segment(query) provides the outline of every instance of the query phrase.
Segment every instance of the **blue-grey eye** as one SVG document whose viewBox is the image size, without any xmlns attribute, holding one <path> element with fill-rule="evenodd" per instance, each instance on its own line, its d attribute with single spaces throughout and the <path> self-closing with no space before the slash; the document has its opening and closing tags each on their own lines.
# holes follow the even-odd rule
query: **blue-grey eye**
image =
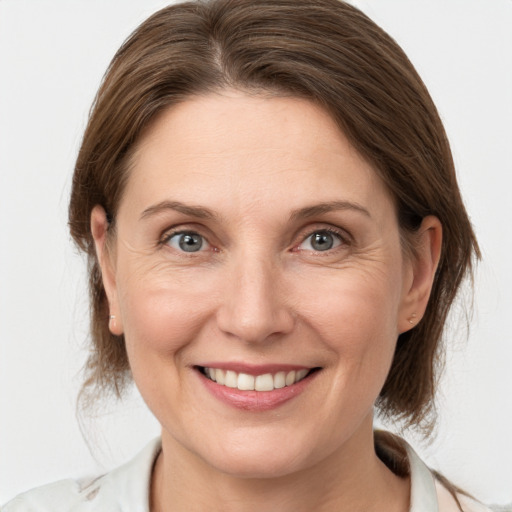
<svg viewBox="0 0 512 512">
<path fill-rule="evenodd" d="M 207 244 L 204 238 L 200 235 L 196 233 L 190 232 L 181 233 L 177 233 L 171 236 L 168 241 L 167 244 L 175 249 L 180 250 L 186 252 L 197 252 L 204 248 Z"/>
<path fill-rule="evenodd" d="M 319 252 L 327 251 L 334 248 L 338 247 L 342 242 L 340 237 L 334 233 L 326 230 L 322 230 L 313 233 L 306 238 L 300 245 L 300 249 L 305 250 L 311 250 Z"/>
</svg>

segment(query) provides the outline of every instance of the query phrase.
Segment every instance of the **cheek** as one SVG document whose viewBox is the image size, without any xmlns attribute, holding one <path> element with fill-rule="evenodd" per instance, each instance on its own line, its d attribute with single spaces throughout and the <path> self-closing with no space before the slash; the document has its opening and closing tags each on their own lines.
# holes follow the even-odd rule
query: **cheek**
<svg viewBox="0 0 512 512">
<path fill-rule="evenodd" d="M 328 354 L 332 375 L 331 388 L 324 391 L 331 401 L 341 404 L 341 411 L 366 409 L 372 406 L 382 388 L 390 368 L 398 336 L 397 319 L 400 301 L 400 294 L 395 287 L 400 274 L 393 272 L 382 273 L 348 272 L 327 282 L 317 281 L 315 286 L 301 294 L 305 303 L 302 310 L 306 316 L 305 321 L 323 344 L 323 348 Z"/>
<path fill-rule="evenodd" d="M 301 309 L 308 319 L 319 330 L 325 333 L 325 338 L 350 349 L 364 349 L 364 342 L 371 343 L 372 338 L 383 340 L 387 339 L 394 341 L 398 335 L 397 321 L 400 302 L 400 294 L 396 285 L 399 281 L 399 272 L 375 273 L 370 274 L 365 272 L 343 270 L 336 276 L 330 276 L 324 280 L 318 279 L 296 292 L 302 303 Z"/>
<path fill-rule="evenodd" d="M 192 276 L 188 273 L 164 269 L 154 270 L 143 272 L 132 272 L 118 281 L 124 284 L 118 290 L 126 342 L 129 355 L 140 349 L 149 357 L 151 352 L 167 357 L 176 356 L 181 348 L 192 341 L 208 316 L 211 309 L 210 279 L 207 274 Z"/>
<path fill-rule="evenodd" d="M 118 287 L 119 301 L 123 323 L 127 354 L 133 379 L 145 401 L 158 419 L 163 423 L 165 416 L 161 411 L 175 411 L 176 407 L 185 411 L 187 404 L 182 403 L 182 398 L 187 395 L 189 381 L 184 377 L 187 370 L 187 349 L 198 337 L 200 332 L 210 315 L 211 308 L 208 291 L 210 286 L 206 279 L 193 279 L 181 272 L 160 271 L 134 272 L 133 271 L 118 279 L 122 286 Z"/>
</svg>

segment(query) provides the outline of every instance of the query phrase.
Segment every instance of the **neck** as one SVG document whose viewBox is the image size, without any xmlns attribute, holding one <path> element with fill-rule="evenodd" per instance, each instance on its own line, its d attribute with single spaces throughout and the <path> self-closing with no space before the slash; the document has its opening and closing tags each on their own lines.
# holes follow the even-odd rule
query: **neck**
<svg viewBox="0 0 512 512">
<path fill-rule="evenodd" d="M 195 512 L 207 510 L 229 512 L 258 512 L 262 510 L 278 510 L 282 512 L 296 512 L 302 510 L 314 510 L 320 512 L 345 512 L 370 511 L 403 512 L 409 510 L 409 479 L 399 478 L 390 471 L 375 454 L 371 424 L 369 429 L 363 429 L 355 434 L 341 449 L 316 464 L 295 473 L 275 478 L 242 478 L 221 472 L 210 466 L 179 444 L 169 435 L 164 432 L 162 436 L 162 451 L 155 465 L 152 481 L 151 496 L 151 512 L 172 512 L 184 510 Z"/>
</svg>

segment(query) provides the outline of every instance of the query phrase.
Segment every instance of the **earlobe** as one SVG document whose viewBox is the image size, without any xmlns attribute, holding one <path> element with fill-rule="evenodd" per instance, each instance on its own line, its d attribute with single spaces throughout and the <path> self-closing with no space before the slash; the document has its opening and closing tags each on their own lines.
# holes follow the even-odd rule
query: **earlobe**
<svg viewBox="0 0 512 512">
<path fill-rule="evenodd" d="M 403 333 L 414 327 L 422 318 L 427 306 L 441 254 L 442 242 L 442 225 L 438 218 L 434 216 L 427 216 L 423 220 L 417 234 L 414 252 L 410 257 L 411 259 L 412 275 L 404 298 L 403 305 L 399 320 L 399 332 Z"/>
<path fill-rule="evenodd" d="M 113 262 L 113 256 L 108 245 L 108 234 L 109 224 L 105 210 L 100 205 L 96 205 L 91 212 L 91 232 L 93 237 L 97 259 L 101 270 L 103 284 L 107 297 L 109 305 L 109 314 L 108 323 L 110 331 L 115 335 L 123 335 L 123 330 L 120 318 L 117 296 L 117 292 L 115 274 L 115 270 Z"/>
</svg>

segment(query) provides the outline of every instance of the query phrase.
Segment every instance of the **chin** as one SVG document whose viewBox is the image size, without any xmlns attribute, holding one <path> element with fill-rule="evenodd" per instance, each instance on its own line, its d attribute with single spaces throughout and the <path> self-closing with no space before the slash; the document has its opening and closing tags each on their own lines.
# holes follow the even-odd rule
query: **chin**
<svg viewBox="0 0 512 512">
<path fill-rule="evenodd" d="M 262 434 L 257 441 L 251 440 L 244 442 L 235 442 L 231 439 L 224 444 L 219 443 L 212 449 L 204 448 L 198 454 L 202 458 L 209 466 L 215 468 L 222 473 L 235 477 L 249 479 L 262 479 L 283 477 L 311 466 L 315 463 L 307 456 L 308 450 L 304 450 L 304 443 L 292 441 L 288 438 L 285 442 L 281 436 L 278 440 L 265 438 Z"/>
<path fill-rule="evenodd" d="M 248 458 L 232 457 L 225 457 L 216 464 L 214 460 L 209 463 L 214 465 L 218 471 L 232 477 L 246 479 L 270 479 L 284 477 L 301 469 L 306 469 L 295 457 L 289 457 L 285 456 L 279 457 L 265 457 L 261 456 Z"/>
</svg>

